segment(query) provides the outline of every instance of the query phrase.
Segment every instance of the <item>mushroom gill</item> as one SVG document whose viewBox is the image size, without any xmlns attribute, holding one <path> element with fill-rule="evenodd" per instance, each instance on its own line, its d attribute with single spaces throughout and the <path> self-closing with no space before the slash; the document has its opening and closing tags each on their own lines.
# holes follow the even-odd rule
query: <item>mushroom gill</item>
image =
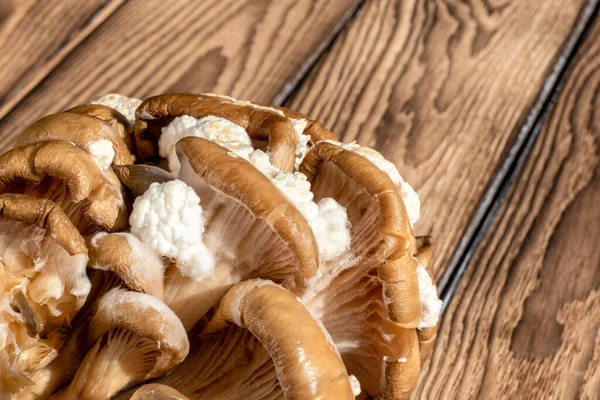
<svg viewBox="0 0 600 400">
<path fill-rule="evenodd" d="M 58 206 L 51 201 L 18 194 L 0 194 L 0 365 L 0 382 L 8 393 L 19 393 L 24 387 L 35 384 L 30 375 L 53 361 L 63 345 L 71 322 L 84 303 L 90 290 L 90 283 L 85 273 L 87 250 L 83 239 Z"/>
<path fill-rule="evenodd" d="M 160 258 L 155 252 L 130 233 L 112 233 L 100 232 L 87 238 L 89 252 L 88 273 L 91 283 L 91 289 L 87 301 L 72 322 L 72 332 L 55 360 L 45 367 L 35 371 L 30 377 L 35 384 L 27 387 L 22 391 L 20 399 L 41 399 L 46 398 L 59 386 L 73 379 L 79 365 L 83 360 L 88 349 L 86 328 L 96 300 L 111 289 L 119 288 L 148 294 L 162 300 L 163 291 L 164 267 Z"/>
<path fill-rule="evenodd" d="M 162 376 L 170 371 L 186 357 L 189 350 L 189 343 L 184 327 L 175 315 L 164 303 L 150 295 L 114 288 L 104 294 L 96 301 L 87 329 L 87 341 L 90 348 L 78 369 L 71 383 L 61 391 L 51 397 L 53 399 L 80 399 L 93 400 L 108 399 L 121 390 L 142 381 Z"/>
<path fill-rule="evenodd" d="M 318 281 L 300 298 L 325 326 L 336 344 L 349 372 L 357 377 L 365 391 L 372 396 L 380 395 L 384 398 L 407 398 L 418 379 L 420 360 L 417 332 L 421 317 L 416 259 L 416 243 L 402 198 L 387 175 L 368 159 L 343 146 L 320 141 L 307 155 L 299 169 L 307 175 L 316 198 L 332 197 L 346 208 L 351 226 L 351 244 L 348 252 L 336 260 L 324 264 Z"/>
<path fill-rule="evenodd" d="M 248 280 L 233 286 L 222 299 L 215 313 L 204 328 L 202 334 L 194 344 L 191 355 L 170 375 L 159 381 L 176 388 L 192 398 L 236 399 L 242 394 L 246 400 L 279 398 L 294 399 L 354 399 L 351 380 L 336 348 L 324 327 L 312 316 L 310 312 L 292 293 L 269 281 L 259 280 Z"/>
<path fill-rule="evenodd" d="M 127 228 L 127 212 L 120 183 L 112 171 L 108 174 L 103 174 L 89 155 L 84 151 L 69 142 L 57 140 L 52 140 L 28 144 L 11 150 L 0 156 L 0 193 L 20 193 L 40 198 L 50 199 L 59 205 L 82 234 L 89 234 L 99 230 L 118 231 Z"/>
<path fill-rule="evenodd" d="M 230 286 L 242 280 L 256 277 L 269 278 L 299 292 L 314 278 L 319 262 L 318 250 L 311 229 L 302 215 L 280 191 L 259 171 L 244 159 L 230 156 L 228 150 L 203 138 L 189 137 L 178 141 L 178 153 L 182 165 L 180 179 L 193 188 L 199 197 L 205 227 L 201 239 L 214 259 L 214 272 L 203 279 L 194 279 L 182 273 L 181 268 L 168 268 L 165 280 L 165 303 L 170 306 L 181 319 L 188 330 L 214 305 Z M 138 216 L 139 207 L 149 211 L 149 207 L 140 203 L 134 206 L 132 228 L 144 224 Z M 172 230 L 180 230 L 177 225 Z M 163 235 L 172 235 L 169 231 Z"/>
</svg>

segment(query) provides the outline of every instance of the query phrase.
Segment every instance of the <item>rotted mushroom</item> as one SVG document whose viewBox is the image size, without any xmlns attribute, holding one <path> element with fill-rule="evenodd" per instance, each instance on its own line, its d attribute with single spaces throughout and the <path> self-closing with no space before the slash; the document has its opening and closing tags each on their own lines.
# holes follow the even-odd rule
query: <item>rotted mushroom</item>
<svg viewBox="0 0 600 400">
<path fill-rule="evenodd" d="M 419 277 L 419 267 L 413 255 L 418 255 L 421 264 L 426 263 L 430 255 L 429 245 L 425 242 L 419 254 L 413 236 L 409 217 L 400 192 L 382 168 L 360 153 L 337 144 L 320 142 L 308 153 L 301 168 L 308 177 L 316 198 L 333 197 L 346 208 L 351 226 L 351 244 L 343 253 L 321 262 L 319 272 L 306 289 L 300 293 L 300 299 L 319 321 L 323 323 L 340 353 L 349 372 L 367 395 L 393 399 L 403 399 L 409 396 L 418 378 L 421 361 L 420 346 L 426 351 L 436 327 L 440 304 L 430 277 L 424 281 Z M 227 386 L 236 387 L 238 392 L 251 393 L 248 398 L 261 398 L 266 392 L 274 396 L 283 391 L 274 374 L 275 364 L 257 341 L 231 329 L 201 339 L 193 348 L 190 358 L 181 366 L 176 375 L 180 390 L 192 388 L 195 393 L 202 393 L 212 398 L 235 399 L 235 392 L 227 392 Z M 206 354 L 216 354 L 220 360 L 227 360 L 205 378 L 194 381 L 188 377 L 202 375 L 196 366 L 204 365 Z M 240 387 L 230 382 L 223 387 L 217 381 L 224 376 L 237 376 L 242 383 Z M 178 146 L 202 140 L 194 138 L 182 139 Z M 186 162 L 182 162 L 182 177 L 186 176 Z M 162 382 L 176 384 L 176 380 L 167 377 Z M 253 362 L 248 362 L 248 354 L 252 354 Z M 261 379 L 258 383 L 252 380 L 257 376 Z"/>
<path fill-rule="evenodd" d="M 60 140 L 49 140 L 21 146 L 0 155 L 0 193 L 20 193 L 52 200 L 59 205 L 82 234 L 89 234 L 99 230 L 120 231 L 126 229 L 128 216 L 120 182 L 110 169 L 103 173 L 87 152 L 68 142 Z"/>
<path fill-rule="evenodd" d="M 0 194 L 0 354 L 0 393 L 12 393 L 15 397 L 26 387 L 36 384 L 31 378 L 32 373 L 46 366 L 56 358 L 67 337 L 70 323 L 83 305 L 90 290 L 90 282 L 85 273 L 88 257 L 84 240 L 58 206 L 51 201 L 18 194 Z"/>
<path fill-rule="evenodd" d="M 184 328 L 177 316 L 163 303 L 151 295 L 114 288 L 104 294 L 96 301 L 87 329 L 87 339 L 90 349 L 78 369 L 73 381 L 64 389 L 51 397 L 53 399 L 73 399 L 100 400 L 108 399 L 121 390 L 142 381 L 162 376 L 170 371 L 186 357 L 189 350 L 189 342 Z"/>
</svg>

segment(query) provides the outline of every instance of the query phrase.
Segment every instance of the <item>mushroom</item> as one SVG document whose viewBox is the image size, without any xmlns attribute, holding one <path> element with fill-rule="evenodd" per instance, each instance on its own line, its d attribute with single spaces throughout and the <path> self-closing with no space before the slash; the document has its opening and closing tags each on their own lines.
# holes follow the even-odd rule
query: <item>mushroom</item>
<svg viewBox="0 0 600 400">
<path fill-rule="evenodd" d="M 145 195 L 137 197 L 131 217 L 132 231 L 163 255 L 173 260 L 178 268 L 168 268 L 165 280 L 165 301 L 183 321 L 188 330 L 214 305 L 230 286 L 242 280 L 257 277 L 266 277 L 299 291 L 314 277 L 319 261 L 319 255 L 310 227 L 302 215 L 278 189 L 259 171 L 244 159 L 230 156 L 227 150 L 205 139 L 192 137 L 179 140 L 178 150 L 182 163 L 181 180 L 168 182 L 161 185 L 153 184 Z M 204 248 L 196 248 L 196 244 L 203 244 Z M 199 267 L 202 273 L 192 272 Z M 213 258 L 211 265 L 205 264 Z"/>
<path fill-rule="evenodd" d="M 66 141 L 50 140 L 21 146 L 0 155 L 0 192 L 9 193 L 21 193 L 53 200 L 60 206 L 79 230 L 84 234 L 92 233 L 101 229 L 109 231 L 119 231 L 127 228 L 127 212 L 120 183 L 112 171 L 108 170 L 109 174 L 103 174 L 88 154 L 74 145 Z"/>
<path fill-rule="evenodd" d="M 420 205 L 416 192 L 403 180 L 395 166 L 377 152 L 354 143 L 340 144 L 329 130 L 304 115 L 285 108 L 251 103 L 209 93 L 200 95 L 160 95 L 141 101 L 114 94 L 38 121 L 23 133 L 17 147 L 0 157 L 0 205 L 10 204 L 0 216 L 0 267 L 19 265 L 24 272 L 0 273 L 0 391 L 12 391 L 18 399 L 62 398 L 106 399 L 129 387 L 118 398 L 238 398 L 241 394 L 248 399 L 361 398 L 404 399 L 410 396 L 436 335 L 441 306 L 431 271 L 431 239 L 414 237 L 412 227 L 419 217 Z M 72 298 L 64 310 L 40 298 L 30 280 L 52 280 L 52 271 L 37 271 L 36 250 L 51 260 L 55 248 L 68 248 L 47 228 L 63 215 L 64 234 L 77 233 L 71 258 L 82 255 L 84 269 L 89 251 L 87 301 Z M 39 210 L 54 209 L 59 216 L 38 220 Z M 156 377 L 160 383 L 134 390 L 137 384 Z M 135 147 L 139 161 L 152 165 L 134 165 L 131 151 Z M 30 201 L 32 205 L 25 214 L 14 211 Z M 17 235 L 2 237 L 2 228 Z M 63 313 L 52 315 L 49 304 Z M 161 170 L 166 160 L 171 173 Z M 76 229 L 86 235 L 86 243 Z"/>
<path fill-rule="evenodd" d="M 174 176 L 160 168 L 152 165 L 130 164 L 132 165 L 115 165 L 113 168 L 120 181 L 128 188 L 135 197 L 143 195 L 148 189 L 152 183 L 162 184 L 176 179 Z"/>
<path fill-rule="evenodd" d="M 44 368 L 36 370 L 29 378 L 36 384 L 24 388 L 21 394 L 22 399 L 41 399 L 46 398 L 59 386 L 73 379 L 79 365 L 86 355 L 87 345 L 86 328 L 96 299 L 113 288 L 121 288 L 151 295 L 162 300 L 163 290 L 164 268 L 161 260 L 155 252 L 130 233 L 112 233 L 100 232 L 87 239 L 89 251 L 88 273 L 92 287 L 86 303 L 82 308 L 72 323 L 73 330 L 66 343 L 55 360 Z"/>
<path fill-rule="evenodd" d="M 35 371 L 49 364 L 57 355 L 66 338 L 69 325 L 85 301 L 90 290 L 90 283 L 85 273 L 87 251 L 84 240 L 58 206 L 51 201 L 18 194 L 0 194 L 0 365 L 0 387 L 4 386 L 5 391 L 11 393 L 19 392 L 23 385 L 30 385 L 35 382 L 28 377 Z"/>
<path fill-rule="evenodd" d="M 142 242 L 134 235 L 130 233 L 113 233 L 99 232 L 90 238 L 88 242 L 89 254 L 89 274 L 92 284 L 93 298 L 115 287 L 125 287 L 130 290 L 151 295 L 161 300 L 163 296 L 164 266 L 161 259 L 154 250 Z"/>
<path fill-rule="evenodd" d="M 137 389 L 131 398 L 131 400 L 189 400 L 188 398 L 180 393 L 176 390 L 171 387 L 160 384 L 155 383 L 144 385 Z"/>
<path fill-rule="evenodd" d="M 216 311 L 204 329 L 190 356 L 169 376 L 163 378 L 160 382 L 172 385 L 190 396 L 201 398 L 236 399 L 242 394 L 245 399 L 277 398 L 282 395 L 287 399 L 354 399 L 353 386 L 338 352 L 324 328 L 292 293 L 269 281 L 259 280 L 248 280 L 233 286 L 221 300 Z"/>
<path fill-rule="evenodd" d="M 384 398 L 407 398 L 418 379 L 420 363 L 417 329 L 428 328 L 422 324 L 421 304 L 416 259 L 416 243 L 403 199 L 386 173 L 357 151 L 357 147 L 325 142 L 319 142 L 309 151 L 300 168 L 307 176 L 316 198 L 333 197 L 346 208 L 351 225 L 352 242 L 348 252 L 333 262 L 325 263 L 318 280 L 301 298 L 307 306 L 324 324 L 337 346 L 349 372 L 357 377 L 365 391 L 372 396 L 380 395 Z M 437 324 L 437 315 L 429 317 L 429 323 Z"/>
<path fill-rule="evenodd" d="M 184 327 L 172 311 L 163 303 L 151 295 L 114 288 L 104 294 L 96 302 L 87 329 L 87 339 L 90 349 L 78 369 L 72 382 L 65 389 L 54 395 L 51 399 L 108 399 L 119 391 L 142 381 L 162 376 L 170 371 L 186 357 L 189 350 L 189 343 Z"/>
<path fill-rule="evenodd" d="M 280 113 L 268 109 L 232 103 L 223 103 L 213 96 L 186 94 L 168 94 L 148 98 L 143 101 L 136 111 L 136 118 L 135 135 L 138 154 L 142 160 L 155 159 L 159 154 L 159 142 L 164 129 L 177 119 L 179 123 L 187 125 L 197 124 L 199 133 L 204 131 L 203 135 L 209 135 L 216 130 L 223 130 L 225 134 L 223 142 L 233 141 L 228 136 L 240 136 L 246 131 L 250 138 L 259 141 L 268 140 L 268 153 L 272 164 L 285 172 L 291 172 L 294 166 L 296 149 L 298 138 L 292 122 Z M 174 140 L 171 146 L 178 141 Z"/>
<path fill-rule="evenodd" d="M 67 112 L 81 114 L 91 116 L 99 119 L 110 126 L 117 131 L 119 136 L 125 143 L 131 154 L 135 154 L 135 142 L 133 136 L 134 119 L 132 123 L 120 112 L 109 106 L 101 104 L 82 104 L 65 111 Z"/>
<path fill-rule="evenodd" d="M 113 162 L 118 165 L 134 163 L 128 147 L 121 134 L 123 120 L 123 116 L 118 117 L 115 111 L 103 106 L 84 106 L 77 107 L 65 112 L 44 117 L 33 124 L 17 137 L 16 147 L 48 140 L 62 140 L 73 143 L 87 152 L 97 164 L 101 171 L 106 171 Z M 95 117 L 94 113 L 110 119 L 105 120 Z"/>
</svg>

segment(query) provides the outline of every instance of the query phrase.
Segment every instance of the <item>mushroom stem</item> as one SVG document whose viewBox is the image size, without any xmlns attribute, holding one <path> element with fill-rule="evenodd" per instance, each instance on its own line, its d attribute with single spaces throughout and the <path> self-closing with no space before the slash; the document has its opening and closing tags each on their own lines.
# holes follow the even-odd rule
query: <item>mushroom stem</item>
<svg viewBox="0 0 600 400">
<path fill-rule="evenodd" d="M 149 165 L 136 165 L 130 164 L 128 165 L 114 165 L 113 169 L 116 174 L 123 185 L 130 189 L 133 195 L 137 197 L 146 192 L 151 184 L 155 182 L 159 183 L 164 183 L 175 179 L 175 177 L 169 173 L 158 167 Z"/>
<path fill-rule="evenodd" d="M 215 314 L 204 330 L 206 334 L 225 328 L 231 323 L 247 329 L 263 344 L 273 360 L 278 377 L 286 399 L 354 399 L 349 377 L 345 367 L 331 339 L 321 324 L 316 321 L 300 301 L 291 293 L 283 288 L 268 281 L 256 280 L 249 280 L 234 286 L 223 298 Z"/>
</svg>

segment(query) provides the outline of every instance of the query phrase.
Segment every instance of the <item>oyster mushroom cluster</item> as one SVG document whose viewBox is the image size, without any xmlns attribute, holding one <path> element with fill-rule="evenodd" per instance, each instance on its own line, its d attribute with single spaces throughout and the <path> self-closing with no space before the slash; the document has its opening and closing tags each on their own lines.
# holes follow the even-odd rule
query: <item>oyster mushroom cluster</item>
<svg viewBox="0 0 600 400">
<path fill-rule="evenodd" d="M 441 306 L 430 270 L 432 249 L 430 238 L 414 238 L 412 227 L 419 217 L 419 198 L 390 162 L 375 150 L 352 143 L 341 143 L 322 124 L 294 111 L 211 94 L 167 94 L 139 100 L 111 94 L 35 122 L 18 137 L 15 147 L 0 157 L 0 399 L 325 399 L 405 399 L 411 394 L 435 337 Z"/>
</svg>

